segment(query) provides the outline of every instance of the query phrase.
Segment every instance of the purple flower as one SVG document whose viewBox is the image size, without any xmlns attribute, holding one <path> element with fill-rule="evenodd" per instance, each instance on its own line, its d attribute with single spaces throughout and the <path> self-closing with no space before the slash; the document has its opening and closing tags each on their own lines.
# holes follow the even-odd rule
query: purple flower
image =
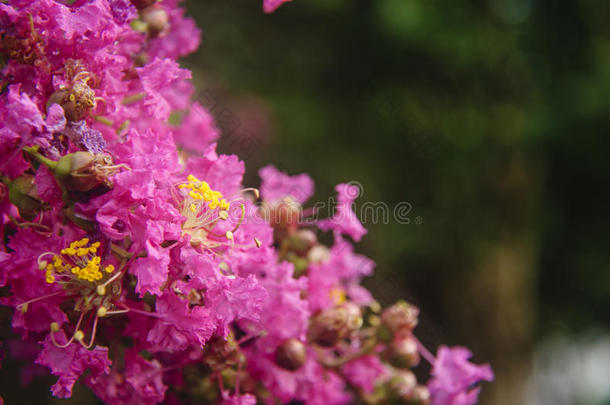
<svg viewBox="0 0 610 405">
<path fill-rule="evenodd" d="M 471 405 L 476 403 L 480 388 L 473 386 L 481 381 L 492 381 L 494 377 L 492 370 L 489 364 L 479 365 L 472 364 L 467 360 L 473 355 L 466 347 L 456 347 L 450 348 L 446 346 L 440 346 L 438 350 L 431 374 L 433 378 L 427 383 L 431 394 L 432 405 Z"/>
</svg>

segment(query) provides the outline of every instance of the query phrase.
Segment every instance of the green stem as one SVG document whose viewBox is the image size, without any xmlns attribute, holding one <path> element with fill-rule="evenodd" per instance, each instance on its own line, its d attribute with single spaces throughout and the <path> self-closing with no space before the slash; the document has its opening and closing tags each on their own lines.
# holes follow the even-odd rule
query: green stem
<svg viewBox="0 0 610 405">
<path fill-rule="evenodd" d="M 57 162 L 47 158 L 39 153 L 38 151 L 39 147 L 37 146 L 33 146 L 35 147 L 25 147 L 22 149 L 26 152 L 31 156 L 46 166 L 51 170 L 55 170 L 56 166 L 57 166 Z"/>
</svg>

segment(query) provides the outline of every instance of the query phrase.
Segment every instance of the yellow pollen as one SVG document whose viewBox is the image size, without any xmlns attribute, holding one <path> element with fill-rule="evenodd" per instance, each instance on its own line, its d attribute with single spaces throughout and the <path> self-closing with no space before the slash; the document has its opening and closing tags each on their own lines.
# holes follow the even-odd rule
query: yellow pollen
<svg viewBox="0 0 610 405">
<path fill-rule="evenodd" d="M 44 261 L 40 261 L 38 265 L 39 266 L 39 270 L 44 270 L 45 268 L 48 269 L 50 265 L 52 269 L 52 266 L 47 263 L 49 262 L 42 260 Z"/>
<path fill-rule="evenodd" d="M 97 312 L 97 316 L 99 317 L 103 317 L 107 314 L 107 310 L 106 307 L 102 306 L 98 308 Z"/>
<path fill-rule="evenodd" d="M 219 208 L 226 211 L 230 208 L 230 204 L 223 197 L 222 193 L 216 190 L 212 190 L 207 182 L 198 179 L 194 175 L 190 174 L 187 178 L 189 183 L 183 183 L 177 186 L 180 189 L 185 189 L 189 190 L 188 195 L 194 200 L 202 200 L 208 203 L 208 207 L 213 210 Z M 192 203 L 188 205 L 191 212 L 196 213 L 196 205 L 194 212 Z"/>
<path fill-rule="evenodd" d="M 81 330 L 77 330 L 74 335 L 74 339 L 78 341 L 82 341 L 84 338 L 84 334 Z"/>
<path fill-rule="evenodd" d="M 227 239 L 232 240 L 233 238 L 233 233 L 231 231 L 227 231 L 225 235 Z"/>
<path fill-rule="evenodd" d="M 54 255 L 52 263 L 44 261 L 39 261 L 39 268 L 44 264 L 45 276 L 46 282 L 50 284 L 54 282 L 58 273 L 70 272 L 77 277 L 69 276 L 73 279 L 84 280 L 91 282 L 95 282 L 101 280 L 104 276 L 102 270 L 100 257 L 96 255 L 100 242 L 90 243 L 89 238 L 83 238 L 73 242 L 67 247 L 61 250 L 61 255 Z M 103 270 L 107 273 L 111 273 L 115 270 L 113 265 L 108 265 Z"/>
<path fill-rule="evenodd" d="M 52 322 L 50 325 L 50 330 L 53 332 L 58 332 L 59 330 L 59 324 L 56 322 Z"/>
</svg>

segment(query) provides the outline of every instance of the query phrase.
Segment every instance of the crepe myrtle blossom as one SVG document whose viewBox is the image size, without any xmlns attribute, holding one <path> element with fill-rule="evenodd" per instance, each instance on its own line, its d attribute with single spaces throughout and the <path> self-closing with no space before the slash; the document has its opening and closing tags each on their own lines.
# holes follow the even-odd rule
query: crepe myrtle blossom
<svg viewBox="0 0 610 405">
<path fill-rule="evenodd" d="M 111 404 L 154 403 L 270 404 L 298 402 L 309 405 L 363 403 L 372 405 L 386 403 L 467 405 L 476 402 L 481 382 L 494 378 L 490 366 L 469 364 L 469 350 L 442 346 L 435 359 L 415 336 L 419 309 L 403 301 L 383 310 L 360 281 L 373 274 L 374 261 L 357 252 L 354 244 L 367 234 L 352 207 L 360 192 L 351 182 L 337 185 L 338 209 L 328 218 L 305 222 L 315 182 L 306 174 L 291 176 L 269 165 L 260 169 L 260 190 L 242 185 L 246 165 L 237 156 L 218 153 L 215 143 L 220 134 L 209 111 L 192 99 L 191 73 L 175 60 L 197 49 L 201 33 L 176 0 L 39 0 L 0 1 L 1 68 L 0 75 L 0 287 L 3 291 L 0 304 L 13 308 L 10 355 L 21 362 L 24 383 L 47 371 L 58 378 L 50 390 L 55 397 L 68 398 L 77 382 L 90 388 L 103 402 Z M 423 358 L 433 366 L 429 381 L 418 381 L 413 371 Z M 272 12 L 286 0 L 264 0 L 264 12 Z M 333 238 L 330 244 L 320 242 L 325 231 Z"/>
</svg>

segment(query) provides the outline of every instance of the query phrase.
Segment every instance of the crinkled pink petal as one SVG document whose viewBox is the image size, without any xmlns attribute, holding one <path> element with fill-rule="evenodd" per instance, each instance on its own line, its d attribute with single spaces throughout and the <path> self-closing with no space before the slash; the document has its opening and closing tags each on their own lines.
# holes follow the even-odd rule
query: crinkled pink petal
<svg viewBox="0 0 610 405">
<path fill-rule="evenodd" d="M 289 196 L 301 204 L 308 200 L 313 195 L 314 189 L 314 183 L 310 176 L 303 174 L 291 176 L 279 171 L 274 166 L 270 165 L 264 167 L 259 170 L 259 175 L 262 180 L 260 189 L 262 198 L 267 202 L 272 203 L 280 200 L 285 197 Z"/>
<path fill-rule="evenodd" d="M 216 128 L 212 115 L 202 106 L 198 103 L 193 103 L 188 113 L 184 118 L 180 126 L 173 130 L 174 138 L 178 144 L 189 150 L 202 154 L 211 143 L 217 140 L 220 131 Z"/>
<path fill-rule="evenodd" d="M 90 370 L 91 375 L 109 374 L 111 362 L 108 358 L 108 348 L 97 346 L 94 349 L 88 350 L 78 343 L 74 342 L 65 348 L 60 348 L 55 346 L 49 335 L 42 343 L 43 349 L 37 358 L 36 363 L 50 368 L 52 373 L 60 378 L 52 388 L 52 392 L 56 397 L 65 398 L 71 397 L 72 393 L 72 387 L 77 380 L 86 370 Z M 55 333 L 55 339 L 60 344 L 66 343 L 67 339 L 63 330 Z"/>
<path fill-rule="evenodd" d="M 428 383 L 428 387 L 431 393 L 431 403 L 434 405 L 471 405 L 475 404 L 478 396 L 478 388 L 472 389 L 473 385 L 481 381 L 492 381 L 494 377 L 493 372 L 489 364 L 479 365 L 472 364 L 468 360 L 473 354 L 465 347 L 456 347 L 450 348 L 446 346 L 440 346 L 431 372 L 432 378 Z"/>
</svg>

